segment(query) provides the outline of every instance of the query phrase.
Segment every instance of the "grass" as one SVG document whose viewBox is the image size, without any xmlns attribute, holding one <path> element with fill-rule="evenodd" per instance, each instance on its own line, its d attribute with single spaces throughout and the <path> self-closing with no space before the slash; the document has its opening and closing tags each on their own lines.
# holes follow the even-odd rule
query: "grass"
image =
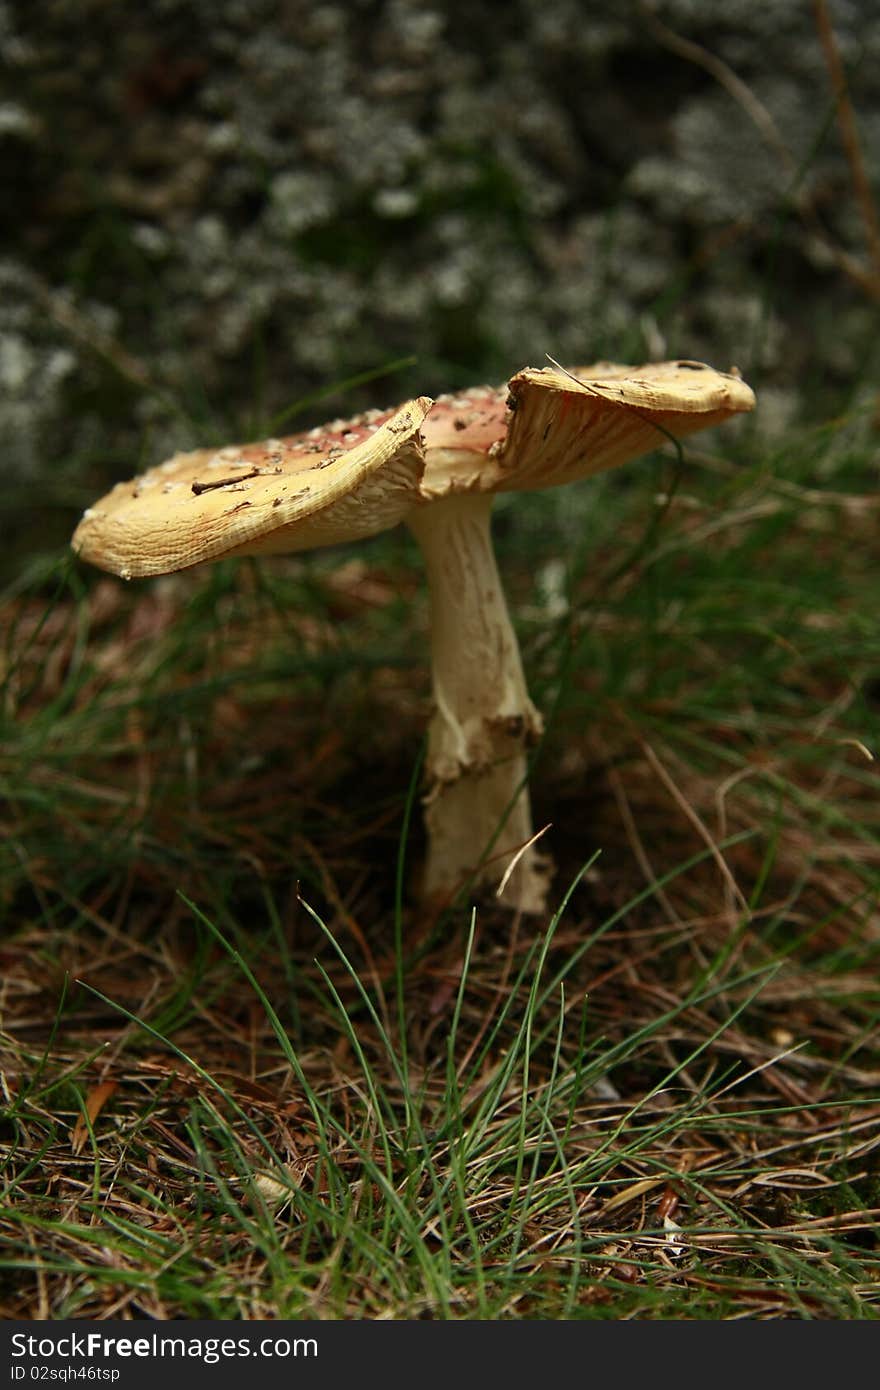
<svg viewBox="0 0 880 1390">
<path fill-rule="evenodd" d="M 440 914 L 419 909 L 412 890 L 422 849 L 416 771 L 427 703 L 426 594 L 413 548 L 398 534 L 342 554 L 229 565 L 128 588 L 53 554 L 35 560 L 0 603 L 2 847 L 0 851 L 0 1083 L 3 1087 L 0 1306 L 5 1317 L 874 1318 L 880 1309 L 880 1061 L 878 1057 L 880 816 L 876 791 L 879 669 L 872 416 L 856 407 L 769 450 L 747 428 L 676 460 L 672 452 L 576 489 L 501 505 L 496 529 L 533 693 L 550 718 L 532 773 L 536 816 L 558 865 L 549 920 L 519 919 L 467 898 Z"/>
</svg>

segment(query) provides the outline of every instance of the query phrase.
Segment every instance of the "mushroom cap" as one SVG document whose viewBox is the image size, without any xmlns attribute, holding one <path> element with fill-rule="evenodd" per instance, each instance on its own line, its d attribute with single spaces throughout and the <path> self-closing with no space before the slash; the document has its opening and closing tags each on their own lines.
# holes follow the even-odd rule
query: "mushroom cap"
<svg viewBox="0 0 880 1390">
<path fill-rule="evenodd" d="M 71 542 L 80 557 L 124 578 L 164 574 L 225 556 L 299 551 L 373 535 L 400 522 L 416 501 L 424 460 L 419 430 L 432 403 L 422 396 L 391 412 L 372 412 L 282 439 L 181 453 L 133 479 L 116 485 L 107 495 L 84 513 Z"/>
<path fill-rule="evenodd" d="M 566 372 L 555 367 L 523 370 L 509 382 L 512 417 L 504 444 L 495 456 L 499 475 L 493 490 L 519 490 L 555 486 L 612 468 L 658 447 L 670 435 L 677 439 L 707 428 L 754 408 L 755 395 L 735 370 L 724 374 L 700 362 L 679 361 L 632 367 L 604 362 Z"/>
<path fill-rule="evenodd" d="M 81 557 L 125 578 L 162 574 L 231 555 L 290 553 L 371 536 L 406 519 L 414 510 L 451 493 L 519 491 L 560 485 L 612 468 L 657 447 L 668 434 L 679 438 L 753 408 L 755 396 L 735 371 L 725 375 L 700 362 L 678 361 L 633 367 L 602 362 L 568 372 L 556 367 L 522 369 L 503 387 L 481 387 L 436 399 L 416 398 L 392 412 L 375 411 L 285 438 L 180 454 L 128 482 L 120 483 L 84 514 L 71 543 Z"/>
<path fill-rule="evenodd" d="M 423 429 L 428 458 L 421 491 L 426 500 L 461 491 L 491 492 L 525 490 L 561 485 L 612 468 L 659 446 L 670 433 L 677 438 L 714 425 L 755 406 L 754 394 L 735 371 L 725 374 L 698 362 L 676 361 L 634 367 L 603 362 L 566 371 L 554 367 L 522 370 L 503 388 L 484 387 L 436 400 Z"/>
</svg>

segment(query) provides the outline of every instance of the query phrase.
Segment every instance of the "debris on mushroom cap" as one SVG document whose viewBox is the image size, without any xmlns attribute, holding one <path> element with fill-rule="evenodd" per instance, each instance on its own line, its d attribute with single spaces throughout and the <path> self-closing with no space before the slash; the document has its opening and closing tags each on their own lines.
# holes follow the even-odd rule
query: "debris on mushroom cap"
<svg viewBox="0 0 880 1390">
<path fill-rule="evenodd" d="M 292 552 L 369 536 L 400 522 L 412 506 L 423 470 L 423 451 L 419 431 L 432 402 L 422 396 L 391 412 L 373 412 L 283 439 L 180 454 L 134 479 L 117 484 L 110 493 L 85 512 L 71 543 L 81 558 L 125 578 L 163 574 L 229 555 Z"/>
<path fill-rule="evenodd" d="M 525 369 L 509 381 L 512 414 L 504 443 L 494 456 L 498 472 L 491 485 L 492 491 L 523 490 L 560 485 L 617 466 L 659 446 L 669 434 L 679 438 L 722 422 L 735 414 L 754 409 L 755 395 L 735 370 L 726 374 L 698 362 L 676 361 L 634 367 L 602 363 L 566 371 L 557 368 Z"/>
</svg>

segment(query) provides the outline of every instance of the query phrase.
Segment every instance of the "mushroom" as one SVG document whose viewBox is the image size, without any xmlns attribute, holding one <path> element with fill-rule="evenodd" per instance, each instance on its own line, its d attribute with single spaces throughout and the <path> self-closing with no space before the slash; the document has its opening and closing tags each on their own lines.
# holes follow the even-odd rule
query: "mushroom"
<svg viewBox="0 0 880 1390">
<path fill-rule="evenodd" d="M 722 374 L 703 364 L 683 361 L 631 367 L 602 363 L 568 373 L 559 367 L 521 370 L 504 388 L 480 388 L 432 401 L 419 397 L 394 412 L 374 412 L 282 440 L 181 454 L 114 490 L 84 514 L 71 543 L 81 557 L 124 578 L 162 574 L 226 556 L 294 552 L 369 536 L 403 521 L 413 533 L 424 555 L 430 594 L 434 713 L 428 730 L 425 809 L 428 843 L 423 889 L 427 898 L 450 897 L 467 879 L 498 885 L 501 901 L 526 913 L 545 909 L 551 866 L 534 845 L 527 781 L 527 751 L 543 731 L 541 718 L 530 699 L 490 539 L 490 511 L 495 493 L 561 485 L 606 470 L 655 448 L 666 434 L 681 437 L 754 407 L 754 394 L 736 373 Z"/>
</svg>

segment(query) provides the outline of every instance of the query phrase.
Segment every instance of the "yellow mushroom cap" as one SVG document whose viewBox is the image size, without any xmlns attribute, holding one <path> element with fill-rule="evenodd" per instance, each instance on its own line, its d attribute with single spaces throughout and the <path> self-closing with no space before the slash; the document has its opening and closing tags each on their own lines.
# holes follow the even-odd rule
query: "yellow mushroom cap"
<svg viewBox="0 0 880 1390">
<path fill-rule="evenodd" d="M 73 537 L 73 547 L 83 559 L 126 578 L 163 574 L 230 555 L 289 553 L 367 537 L 405 520 L 413 512 L 450 493 L 522 491 L 565 484 L 620 465 L 659 446 L 668 435 L 680 438 L 754 408 L 755 396 L 735 371 L 723 374 L 700 362 L 676 361 L 634 367 L 601 362 L 569 371 L 556 367 L 523 369 L 503 388 L 480 387 L 435 401 L 420 396 L 392 412 L 372 412 L 286 438 L 180 454 L 128 482 L 120 483 L 85 513 Z"/>
<path fill-rule="evenodd" d="M 423 428 L 427 462 L 420 493 L 427 503 L 452 493 L 517 491 L 562 485 L 617 466 L 660 446 L 670 434 L 677 438 L 706 429 L 755 406 L 754 394 L 735 371 L 723 374 L 700 362 L 679 361 L 630 366 L 603 362 L 567 370 L 555 367 L 522 369 L 503 388 L 483 387 L 437 398 Z"/>
<path fill-rule="evenodd" d="M 700 362 L 674 361 L 633 367 L 605 362 L 565 371 L 556 367 L 524 369 L 509 381 L 511 417 L 503 444 L 495 451 L 496 476 L 491 485 L 492 491 L 524 490 L 561 485 L 614 467 L 660 446 L 669 435 L 679 438 L 721 423 L 734 415 L 754 409 L 755 395 L 735 370 L 724 374 Z"/>
<path fill-rule="evenodd" d="M 373 412 L 283 439 L 179 454 L 130 481 L 119 483 L 83 515 L 71 542 L 80 557 L 125 579 L 162 574 L 232 555 L 293 552 L 373 535 L 400 522 L 413 505 L 423 470 L 423 451 L 419 430 L 432 402 L 424 397 L 409 401 L 394 412 Z"/>
</svg>

